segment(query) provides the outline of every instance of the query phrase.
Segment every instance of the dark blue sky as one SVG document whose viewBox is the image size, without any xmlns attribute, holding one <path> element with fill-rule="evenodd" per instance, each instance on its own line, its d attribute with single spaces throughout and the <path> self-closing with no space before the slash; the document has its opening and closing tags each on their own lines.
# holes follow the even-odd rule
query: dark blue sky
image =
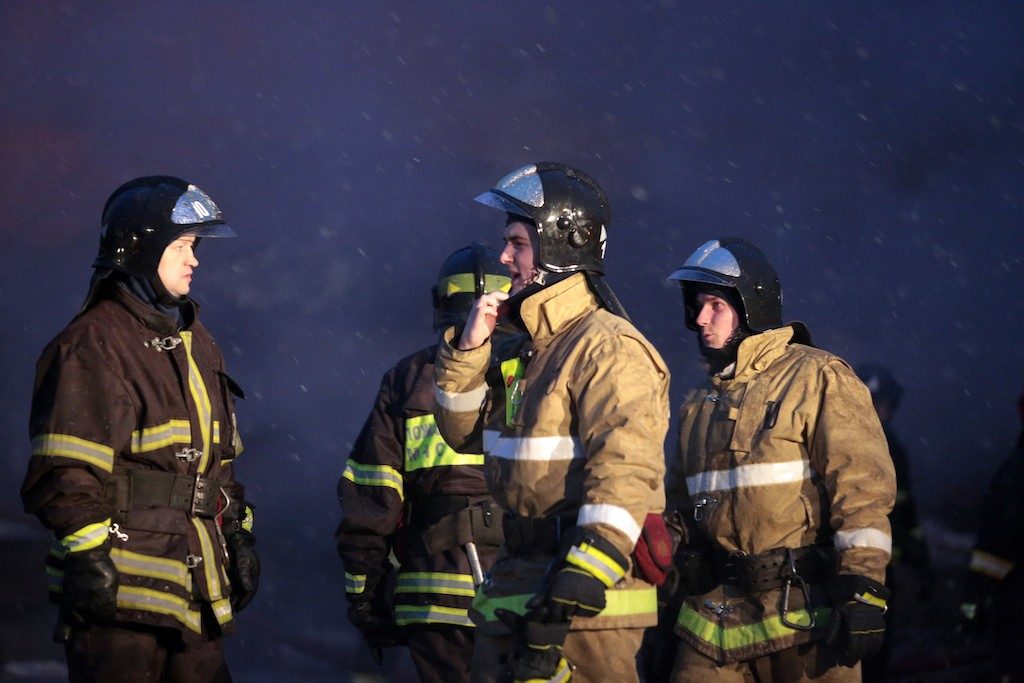
<svg viewBox="0 0 1024 683">
<path fill-rule="evenodd" d="M 41 348 L 78 309 L 88 281 L 102 205 L 111 189 L 133 176 L 164 173 L 190 178 L 216 200 L 241 238 L 204 244 L 194 289 L 233 373 L 250 396 L 239 413 L 248 449 L 238 468 L 259 508 L 261 547 L 268 556 L 268 589 L 252 612 L 269 620 L 299 594 L 321 606 L 306 616 L 314 623 L 343 619 L 331 533 L 338 517 L 334 484 L 384 371 L 401 356 L 431 341 L 429 290 L 442 258 L 475 238 L 498 245 L 503 216 L 471 201 L 506 172 L 528 161 L 559 160 L 581 167 L 605 186 L 614 208 L 607 259 L 609 279 L 637 322 L 659 348 L 673 370 L 673 400 L 700 377 L 693 341 L 683 328 L 677 290 L 663 279 L 706 239 L 730 234 L 756 241 L 776 264 L 785 288 L 785 317 L 807 321 L 817 343 L 852 362 L 880 360 L 894 366 L 907 391 L 896 425 L 910 452 L 924 510 L 969 529 L 972 521 L 948 516 L 951 509 L 970 511 L 1019 430 L 1014 403 L 1024 387 L 1024 225 L 1024 4 L 1017 2 L 665 2 L 455 3 L 3 3 L 0 7 L 0 194 L 6 236 L 0 287 L 9 331 L 0 375 L 5 441 L 0 512 L 18 514 L 17 490 L 29 451 L 26 427 L 33 365 Z"/>
</svg>

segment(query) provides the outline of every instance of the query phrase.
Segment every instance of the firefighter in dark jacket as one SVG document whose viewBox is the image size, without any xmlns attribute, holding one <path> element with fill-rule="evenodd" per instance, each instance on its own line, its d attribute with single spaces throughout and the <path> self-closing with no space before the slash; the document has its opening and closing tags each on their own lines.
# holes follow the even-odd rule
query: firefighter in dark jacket
<svg viewBox="0 0 1024 683">
<path fill-rule="evenodd" d="M 467 612 L 477 587 L 492 564 L 501 539 L 501 515 L 489 496 L 483 472 L 483 455 L 456 453 L 442 440 L 434 420 L 433 368 L 437 349 L 436 343 L 405 357 L 384 375 L 377 400 L 354 446 L 337 486 L 343 515 L 335 537 L 344 565 L 349 620 L 362 632 L 376 659 L 380 662 L 382 647 L 406 643 L 422 680 L 446 683 L 468 680 L 474 640 L 473 627 Z M 509 289 L 510 279 L 496 252 L 478 243 L 454 252 L 444 263 L 433 291 L 435 330 L 463 324 L 475 298 L 484 292 Z M 392 573 L 391 552 L 400 564 Z"/>
<path fill-rule="evenodd" d="M 60 607 L 56 639 L 64 642 L 71 681 L 231 681 L 223 655 L 222 636 L 233 629 L 234 615 L 248 603 L 257 589 L 259 567 L 251 531 L 252 514 L 233 472 L 233 461 L 243 451 L 235 421 L 234 398 L 242 393 L 225 372 L 222 354 L 197 317 L 198 306 L 188 297 L 200 238 L 234 236 L 217 206 L 201 189 L 176 177 L 156 176 L 135 179 L 115 190 L 104 207 L 99 252 L 83 311 L 45 348 L 37 366 L 30 421 L 32 455 L 21 492 L 26 511 L 35 514 L 57 539 L 46 562 L 51 594 Z"/>
</svg>

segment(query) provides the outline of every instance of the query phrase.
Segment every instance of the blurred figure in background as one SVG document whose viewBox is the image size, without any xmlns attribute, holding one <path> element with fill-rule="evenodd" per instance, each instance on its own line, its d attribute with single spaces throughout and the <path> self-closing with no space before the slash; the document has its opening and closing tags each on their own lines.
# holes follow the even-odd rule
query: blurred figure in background
<svg viewBox="0 0 1024 683">
<path fill-rule="evenodd" d="M 895 506 L 889 516 L 893 539 L 892 556 L 886 572 L 886 585 L 894 592 L 890 602 L 889 627 L 884 644 L 877 656 L 865 661 L 863 673 L 865 681 L 879 680 L 884 674 L 891 660 L 893 642 L 900 638 L 900 620 L 914 602 L 928 595 L 931 583 L 929 553 L 925 536 L 920 524 L 914 499 L 909 460 L 907 452 L 894 430 L 893 419 L 900 403 L 904 390 L 891 368 L 875 363 L 865 363 L 857 368 L 858 375 L 870 391 L 873 405 L 883 428 L 896 473 L 897 490 Z"/>
<path fill-rule="evenodd" d="M 1001 681 L 1024 681 L 1024 664 L 1020 655 L 1024 650 L 1024 505 L 1024 427 L 1014 449 L 999 468 L 991 482 L 984 498 L 977 540 L 970 559 L 970 573 L 965 600 L 960 607 L 965 626 L 977 632 L 991 633 L 998 675 Z M 1018 401 L 1019 417 L 1024 424 L 1024 394 Z"/>
<path fill-rule="evenodd" d="M 466 613 L 476 588 L 491 565 L 502 539 L 501 514 L 488 493 L 483 471 L 484 455 L 456 453 L 442 440 L 434 420 L 433 364 L 438 349 L 435 343 L 401 360 L 383 376 L 377 400 L 355 444 L 337 486 L 343 516 L 335 536 L 344 565 L 349 619 L 363 634 L 375 660 L 380 664 L 384 647 L 407 644 L 421 680 L 442 683 L 467 682 L 474 643 L 473 625 Z M 496 251 L 477 243 L 454 252 L 442 265 L 433 293 L 435 331 L 464 324 L 475 299 L 485 292 L 509 290 L 510 278 Z M 399 562 L 396 576 L 392 573 L 392 552 Z"/>
</svg>

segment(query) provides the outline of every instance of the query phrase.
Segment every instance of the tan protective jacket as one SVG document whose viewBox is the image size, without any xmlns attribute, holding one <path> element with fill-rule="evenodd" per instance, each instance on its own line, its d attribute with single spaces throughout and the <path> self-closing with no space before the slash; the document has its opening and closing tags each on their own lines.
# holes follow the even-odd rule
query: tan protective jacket
<svg viewBox="0 0 1024 683">
<path fill-rule="evenodd" d="M 504 387 L 488 388 L 484 378 L 491 352 L 490 343 L 466 352 L 452 347 L 454 330 L 448 330 L 439 352 L 435 373 L 437 388 L 437 422 L 443 436 L 456 450 L 485 453 L 485 471 L 492 496 L 507 512 L 524 517 L 570 517 L 609 540 L 626 558 L 631 554 L 647 514 L 664 510 L 664 439 L 668 423 L 668 370 L 657 351 L 630 322 L 599 307 L 582 274 L 576 274 L 525 299 L 520 314 L 533 342 L 532 355 L 517 388 L 522 393 L 516 412 L 503 409 Z M 471 616 L 494 635 L 508 632 L 494 620 L 494 609 L 499 607 L 523 614 L 525 602 L 541 589 L 553 557 L 510 557 L 501 552 L 490 582 L 477 594 Z M 594 619 L 574 619 L 572 629 L 645 627 L 656 623 L 656 596 L 653 587 L 630 574 L 608 591 L 607 609 Z"/>
<path fill-rule="evenodd" d="M 741 343 L 732 378 L 717 376 L 688 395 L 681 409 L 679 449 L 670 481 L 670 503 L 678 508 L 693 508 L 698 529 L 719 549 L 755 555 L 779 548 L 797 548 L 814 544 L 834 545 L 840 556 L 839 573 L 859 574 L 883 583 L 892 544 L 887 516 L 895 501 L 895 475 L 886 442 L 867 389 L 843 360 L 825 351 L 793 342 L 794 327 L 788 326 L 752 336 Z M 819 638 L 830 615 L 824 585 L 812 586 L 811 601 L 818 628 L 806 632 L 785 626 L 779 618 L 782 589 L 747 595 L 728 583 L 704 595 L 688 597 L 679 614 L 676 632 L 697 650 L 720 662 L 747 660 Z M 808 625 L 808 606 L 795 586 L 790 595 L 788 620 Z"/>
</svg>

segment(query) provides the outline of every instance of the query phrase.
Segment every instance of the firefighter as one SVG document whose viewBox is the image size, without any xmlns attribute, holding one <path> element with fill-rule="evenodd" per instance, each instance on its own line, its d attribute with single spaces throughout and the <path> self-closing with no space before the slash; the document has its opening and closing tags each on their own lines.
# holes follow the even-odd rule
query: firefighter
<svg viewBox="0 0 1024 683">
<path fill-rule="evenodd" d="M 886 572 L 886 586 L 894 593 L 888 618 L 889 631 L 881 649 L 876 657 L 864 661 L 862 665 L 865 680 L 880 680 L 891 662 L 893 640 L 902 632 L 903 619 L 915 612 L 913 605 L 929 594 L 930 574 L 930 560 L 925 536 L 919 520 L 913 496 L 909 457 L 892 424 L 903 394 L 903 388 L 892 369 L 875 363 L 866 363 L 856 368 L 857 374 L 869 389 L 873 405 L 881 423 L 896 473 L 897 490 L 894 508 L 889 517 L 892 533 L 892 556 Z"/>
<path fill-rule="evenodd" d="M 808 330 L 801 322 L 782 324 L 782 290 L 775 270 L 757 247 L 736 237 L 705 242 L 669 279 L 681 282 L 686 327 L 694 332 L 709 375 L 708 381 L 688 394 L 680 411 L 679 449 L 672 465 L 670 504 L 685 509 L 694 521 L 688 547 L 701 550 L 699 560 L 682 569 L 689 587 L 675 626 L 681 640 L 672 675 L 672 681 L 799 681 L 860 681 L 860 659 L 876 652 L 882 641 L 889 590 L 883 584 L 892 544 L 887 516 L 895 499 L 895 477 L 885 438 L 867 389 L 842 359 L 811 346 Z"/>
<path fill-rule="evenodd" d="M 173 176 L 149 176 L 129 181 L 110 195 L 102 214 L 102 233 L 89 292 L 81 312 L 44 350 L 37 366 L 30 420 L 32 455 L 21 491 L 25 511 L 35 514 L 57 539 L 46 561 L 52 599 L 61 606 L 55 639 L 64 642 L 71 681 L 231 681 L 223 655 L 222 636 L 234 630 L 234 616 L 254 597 L 260 570 L 252 533 L 252 510 L 234 476 L 234 459 L 242 453 L 233 403 L 243 393 L 226 373 L 221 352 L 198 318 L 198 305 L 188 297 L 198 263 L 195 250 L 202 238 L 235 236 L 216 204 L 199 187 Z"/>
<path fill-rule="evenodd" d="M 468 680 L 474 637 L 467 611 L 477 586 L 492 563 L 501 539 L 501 515 L 487 491 L 481 454 L 455 452 L 440 438 L 432 412 L 434 408 L 433 370 L 437 348 L 435 343 L 401 360 L 384 375 L 375 404 L 358 437 L 337 486 L 343 515 L 335 537 L 344 565 L 349 619 L 363 634 L 379 664 L 383 648 L 401 643 L 407 645 L 422 681 L 445 683 Z M 476 243 L 453 253 L 443 264 L 433 289 L 434 329 L 463 324 L 475 299 L 486 291 L 507 291 L 510 279 L 495 250 Z M 396 574 L 390 582 L 392 550 L 400 563 Z"/>
<path fill-rule="evenodd" d="M 970 573 L 964 602 L 959 606 L 965 626 L 972 631 L 991 633 L 997 677 L 1001 681 L 1021 681 L 1020 648 L 1024 640 L 1024 556 L 1021 543 L 1024 533 L 1024 504 L 1021 493 L 1024 488 L 1024 428 L 1013 451 L 1000 466 L 992 480 L 983 500 L 977 540 L 971 554 L 969 566 Z M 1024 394 L 1018 402 L 1020 417 L 1024 423 Z"/>
<path fill-rule="evenodd" d="M 629 321 L 603 276 L 605 243 L 610 214 L 606 195 L 589 176 L 562 163 L 534 163 L 513 171 L 476 200 L 507 213 L 502 259 L 513 278 L 510 293 L 492 292 L 478 299 L 465 327 L 445 330 L 435 371 L 438 427 L 456 451 L 485 452 L 485 470 L 492 495 L 505 511 L 505 543 L 490 576 L 476 596 L 471 615 L 478 628 L 472 680 L 565 680 L 568 675 L 579 681 L 637 681 L 635 658 L 645 628 L 656 623 L 656 589 L 635 571 L 631 557 L 649 514 L 663 511 L 664 440 L 668 418 L 668 370 L 656 350 Z M 530 334 L 530 346 L 518 357 L 503 362 L 500 382 L 489 384 L 485 373 L 491 353 L 490 335 L 501 316 Z"/>
</svg>

